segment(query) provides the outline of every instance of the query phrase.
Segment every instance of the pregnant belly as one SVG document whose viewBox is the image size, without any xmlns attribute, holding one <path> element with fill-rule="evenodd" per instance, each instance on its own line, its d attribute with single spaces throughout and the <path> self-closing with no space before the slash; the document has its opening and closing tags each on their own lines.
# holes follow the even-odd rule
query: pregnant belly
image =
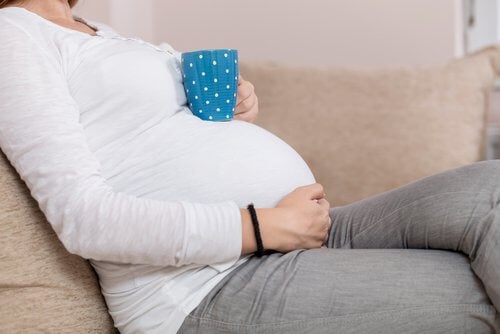
<svg viewBox="0 0 500 334">
<path fill-rule="evenodd" d="M 116 190 L 148 198 L 175 201 L 182 200 L 203 203 L 213 203 L 230 200 L 243 207 L 252 202 L 259 207 L 273 207 L 284 196 L 297 187 L 315 182 L 313 175 L 304 161 L 291 147 L 275 136 L 260 127 L 242 121 L 222 122 L 204 122 L 186 113 L 179 113 L 137 137 L 132 141 L 118 145 L 107 152 L 100 150 L 97 154 L 102 164 L 104 175 Z"/>
</svg>

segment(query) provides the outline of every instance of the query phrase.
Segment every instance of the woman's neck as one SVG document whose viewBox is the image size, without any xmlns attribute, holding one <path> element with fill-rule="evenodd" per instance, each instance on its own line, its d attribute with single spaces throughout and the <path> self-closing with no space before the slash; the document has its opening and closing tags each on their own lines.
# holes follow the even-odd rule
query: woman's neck
<svg viewBox="0 0 500 334">
<path fill-rule="evenodd" d="M 96 35 L 96 30 L 92 27 L 82 22 L 76 21 L 73 16 L 67 0 L 25 0 L 12 3 L 12 6 L 21 7 L 40 16 L 41 17 L 58 25 L 66 28 L 78 31 L 94 36 Z"/>
<path fill-rule="evenodd" d="M 22 7 L 46 19 L 55 23 L 70 23 L 74 22 L 70 7 L 67 0 L 28 0 L 24 1 L 14 2 L 13 6 Z"/>
</svg>

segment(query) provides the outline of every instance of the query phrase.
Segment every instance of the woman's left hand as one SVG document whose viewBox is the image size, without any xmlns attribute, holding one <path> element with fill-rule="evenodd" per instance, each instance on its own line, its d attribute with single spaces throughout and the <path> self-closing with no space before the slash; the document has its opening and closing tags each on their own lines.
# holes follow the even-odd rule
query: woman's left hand
<svg viewBox="0 0 500 334">
<path fill-rule="evenodd" d="M 250 122 L 254 122 L 257 116 L 259 111 L 258 104 L 258 99 L 255 93 L 253 84 L 244 79 L 240 74 L 238 78 L 238 83 L 237 98 L 234 119 L 239 120 Z"/>
</svg>

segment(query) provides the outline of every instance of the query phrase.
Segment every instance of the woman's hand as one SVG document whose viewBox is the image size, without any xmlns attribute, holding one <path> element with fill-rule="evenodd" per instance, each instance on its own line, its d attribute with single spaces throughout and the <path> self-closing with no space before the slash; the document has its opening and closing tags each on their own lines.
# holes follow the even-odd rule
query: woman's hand
<svg viewBox="0 0 500 334">
<path fill-rule="evenodd" d="M 297 249 L 306 249 L 319 248 L 324 245 L 328 238 L 331 222 L 329 215 L 330 204 L 325 198 L 323 187 L 318 183 L 301 187 L 294 190 L 279 202 L 276 208 L 270 209 L 257 209 L 257 212 L 263 244 L 265 249 L 270 249 L 285 253 Z M 250 216 L 246 210 L 242 210 L 243 226 L 243 246 L 242 253 L 247 254 L 256 251 L 256 245 Z"/>
<path fill-rule="evenodd" d="M 258 105 L 258 99 L 255 93 L 253 83 L 246 81 L 240 74 L 238 78 L 238 83 L 237 98 L 234 119 L 239 120 L 250 122 L 254 122 L 257 116 L 259 110 Z"/>
<path fill-rule="evenodd" d="M 287 214 L 283 220 L 274 222 L 271 229 L 273 234 L 268 237 L 270 243 L 269 248 L 284 252 L 291 251 L 297 249 L 304 249 L 319 248 L 324 245 L 327 240 L 331 223 L 329 213 L 330 205 L 326 199 L 323 187 L 318 183 L 307 186 L 299 187 L 289 194 L 279 202 L 276 208 L 286 210 Z M 261 238 L 265 239 L 265 235 Z"/>
</svg>

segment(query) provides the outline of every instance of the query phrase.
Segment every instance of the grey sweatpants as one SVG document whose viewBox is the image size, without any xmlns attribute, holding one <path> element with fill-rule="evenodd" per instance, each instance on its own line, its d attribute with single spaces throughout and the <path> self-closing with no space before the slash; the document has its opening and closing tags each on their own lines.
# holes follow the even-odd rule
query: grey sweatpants
<svg viewBox="0 0 500 334">
<path fill-rule="evenodd" d="M 431 176 L 388 192 L 345 206 L 333 208 L 331 214 L 333 222 L 327 248 L 295 251 L 287 254 L 274 254 L 260 258 L 253 257 L 218 284 L 185 321 L 178 333 L 313 333 L 492 333 L 499 332 L 500 317 L 496 310 L 500 310 L 500 160 L 477 163 Z"/>
</svg>

